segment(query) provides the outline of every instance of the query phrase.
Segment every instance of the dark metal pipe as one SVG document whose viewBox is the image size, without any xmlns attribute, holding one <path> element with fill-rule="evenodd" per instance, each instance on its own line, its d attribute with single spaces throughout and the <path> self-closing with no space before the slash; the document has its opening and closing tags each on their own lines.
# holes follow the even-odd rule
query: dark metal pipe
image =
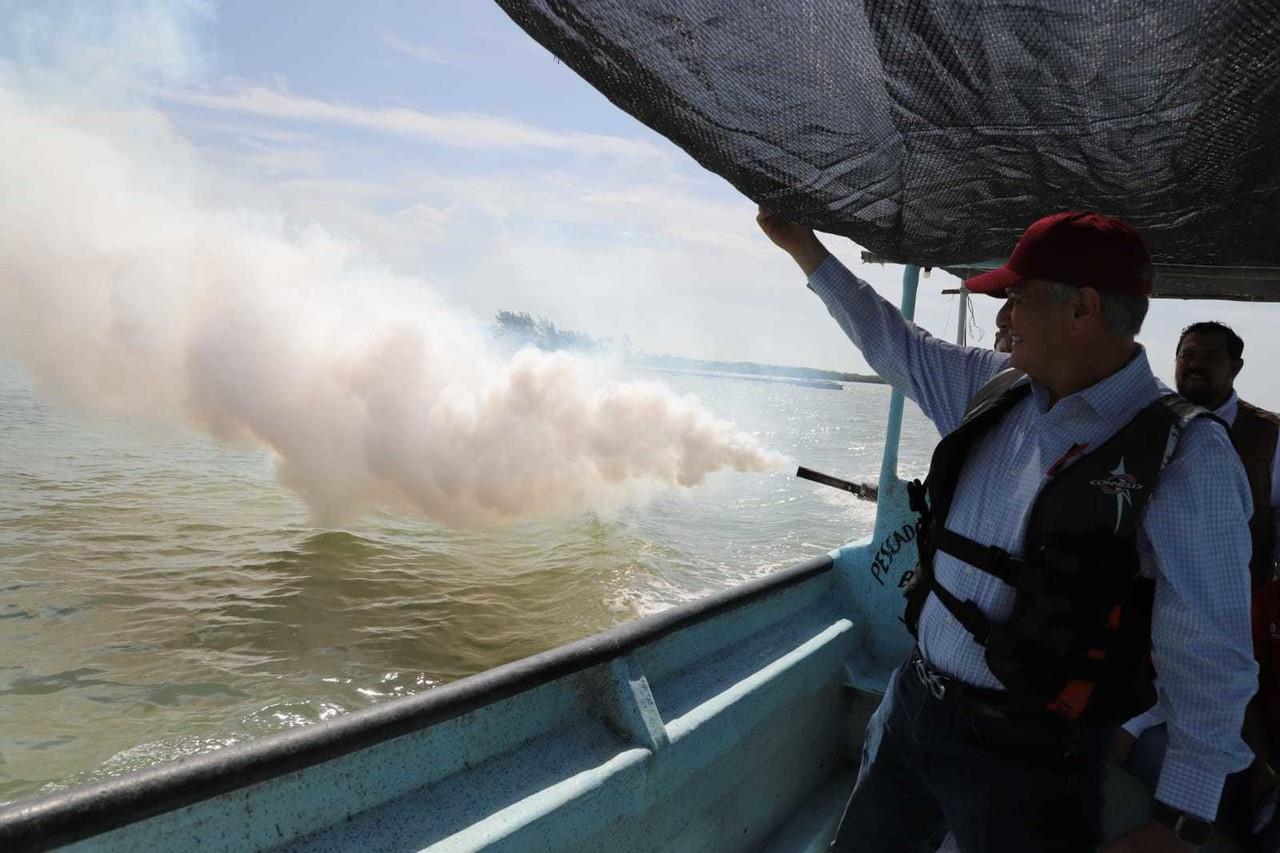
<svg viewBox="0 0 1280 853">
<path fill-rule="evenodd" d="M 800 465 L 795 476 L 849 492 L 859 499 L 875 503 L 878 499 L 878 487 L 871 484 L 862 484 L 850 482 Z"/>
</svg>

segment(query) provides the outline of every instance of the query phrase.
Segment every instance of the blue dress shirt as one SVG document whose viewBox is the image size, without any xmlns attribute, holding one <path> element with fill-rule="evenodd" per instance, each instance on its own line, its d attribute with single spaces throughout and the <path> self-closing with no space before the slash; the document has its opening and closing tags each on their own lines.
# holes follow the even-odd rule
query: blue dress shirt
<svg viewBox="0 0 1280 853">
<path fill-rule="evenodd" d="M 1271 509 L 1273 521 L 1276 531 L 1275 543 L 1276 557 L 1280 560 L 1280 437 L 1278 437 L 1271 470 Z M 1125 723 L 1123 727 L 1137 739 L 1146 729 L 1166 722 L 1167 716 L 1163 707 L 1158 702 L 1150 709 Z M 1228 398 L 1213 412 L 1229 425 L 1234 425 L 1239 409 L 1239 400 L 1236 392 L 1232 391 Z"/>
<path fill-rule="evenodd" d="M 1152 639 L 1160 702 L 1169 711 L 1169 745 L 1156 796 L 1165 803 L 1207 819 L 1213 819 L 1226 775 L 1248 765 L 1252 757 L 1240 734 L 1245 706 L 1257 687 L 1257 668 L 1251 651 L 1249 572 L 1251 495 L 1244 470 L 1224 428 L 1206 419 L 1197 419 L 1184 431 L 1145 510 L 1138 543 L 1143 575 L 1156 578 Z M 947 520 L 950 530 L 1021 555 L 1027 515 L 1049 469 L 1075 445 L 1097 448 L 1168 389 L 1154 377 L 1142 347 L 1124 368 L 1092 386 L 1049 405 L 1048 390 L 1032 381 L 1031 392 L 977 443 L 965 465 Z M 944 436 L 959 426 L 972 395 L 1008 364 L 1008 354 L 950 344 L 919 328 L 831 256 L 812 273 L 808 284 L 878 374 L 916 403 Z M 928 598 L 919 621 L 919 646 L 932 666 L 975 686 L 1002 688 L 985 663 L 983 650 L 935 597 Z M 972 599 L 991 620 L 1007 620 L 1014 602 L 1014 590 L 996 578 L 940 551 L 934 565 L 937 580 L 961 599 Z"/>
</svg>

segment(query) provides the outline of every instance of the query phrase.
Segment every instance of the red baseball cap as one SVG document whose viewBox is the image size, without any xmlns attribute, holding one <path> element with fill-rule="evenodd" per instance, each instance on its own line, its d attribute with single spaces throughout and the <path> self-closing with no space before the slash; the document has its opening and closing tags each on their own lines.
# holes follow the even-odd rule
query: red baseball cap
<svg viewBox="0 0 1280 853">
<path fill-rule="evenodd" d="M 987 294 L 1003 298 L 1006 290 L 1028 279 L 1045 279 L 1077 287 L 1088 286 L 1101 290 L 1147 296 L 1152 290 L 1153 269 L 1144 239 L 1134 227 L 1120 220 L 1091 212 L 1072 211 L 1053 214 L 1039 219 L 1027 228 L 1004 266 L 967 280 L 964 285 L 970 292 Z"/>
</svg>

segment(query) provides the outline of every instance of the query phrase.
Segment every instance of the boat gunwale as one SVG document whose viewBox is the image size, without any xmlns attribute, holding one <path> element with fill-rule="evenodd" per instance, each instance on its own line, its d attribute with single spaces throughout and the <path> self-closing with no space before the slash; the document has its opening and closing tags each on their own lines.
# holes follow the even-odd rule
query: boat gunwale
<svg viewBox="0 0 1280 853">
<path fill-rule="evenodd" d="M 831 552 L 702 598 L 414 695 L 395 699 L 306 727 L 273 733 L 208 753 L 135 771 L 115 778 L 0 807 L 0 840 L 7 849 L 45 849 L 79 841 L 208 799 L 310 767 L 407 735 L 627 654 L 667 636 L 796 585 L 834 569 Z"/>
</svg>

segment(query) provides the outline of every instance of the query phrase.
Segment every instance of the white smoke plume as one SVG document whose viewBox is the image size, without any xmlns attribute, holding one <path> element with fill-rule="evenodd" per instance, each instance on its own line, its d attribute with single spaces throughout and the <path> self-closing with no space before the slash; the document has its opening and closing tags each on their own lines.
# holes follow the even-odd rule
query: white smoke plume
<svg viewBox="0 0 1280 853">
<path fill-rule="evenodd" d="M 34 99 L 0 72 L 0 354 L 23 361 L 42 388 L 91 409 L 191 424 L 221 439 L 261 441 L 276 452 L 281 480 L 301 494 L 321 522 L 335 522 L 373 506 L 408 508 L 453 525 L 500 523 L 544 515 L 612 508 L 666 486 L 695 486 L 716 470 L 760 471 L 781 461 L 750 436 L 654 382 L 614 382 L 602 365 L 562 353 L 498 354 L 477 325 L 441 304 L 422 281 L 394 274 L 356 246 L 317 227 L 294 227 L 271 215 L 215 207 L 202 200 L 202 188 L 215 179 L 158 113 L 145 109 L 97 114 Z"/>
</svg>

